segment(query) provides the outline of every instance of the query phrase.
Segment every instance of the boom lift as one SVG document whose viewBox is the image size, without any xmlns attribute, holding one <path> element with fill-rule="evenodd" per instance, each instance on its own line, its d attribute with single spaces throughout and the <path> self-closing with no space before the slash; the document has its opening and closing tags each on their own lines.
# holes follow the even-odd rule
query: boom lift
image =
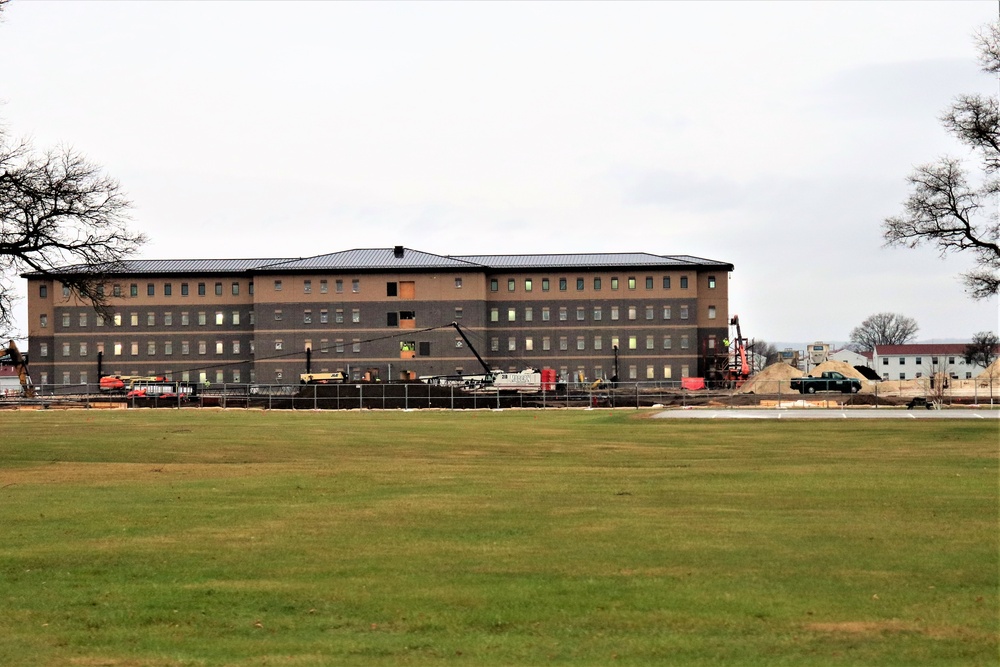
<svg viewBox="0 0 1000 667">
<path fill-rule="evenodd" d="M 28 371 L 28 361 L 19 351 L 13 340 L 10 340 L 6 348 L 0 351 L 0 358 L 6 357 L 10 357 L 10 362 L 17 370 L 23 396 L 30 398 L 35 396 L 35 391 L 32 385 Z"/>
<path fill-rule="evenodd" d="M 744 384 L 751 373 L 751 369 L 747 359 L 746 344 L 746 339 L 742 337 L 742 334 L 738 315 L 734 315 L 729 324 L 736 327 L 736 337 L 732 344 L 734 349 L 733 356 L 733 361 L 730 365 L 727 375 L 727 381 L 731 383 L 737 389 Z"/>
</svg>

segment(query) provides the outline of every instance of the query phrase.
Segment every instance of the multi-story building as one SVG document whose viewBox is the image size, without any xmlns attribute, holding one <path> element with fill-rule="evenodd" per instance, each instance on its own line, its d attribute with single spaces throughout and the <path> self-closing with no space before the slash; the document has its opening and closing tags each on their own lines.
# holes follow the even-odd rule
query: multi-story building
<svg viewBox="0 0 1000 667">
<path fill-rule="evenodd" d="M 943 374 L 953 379 L 970 379 L 982 372 L 985 368 L 975 363 L 966 363 L 964 355 L 967 345 L 962 343 L 931 344 L 880 345 L 872 352 L 874 369 L 885 380 L 900 380 L 915 379 Z"/>
<path fill-rule="evenodd" d="M 553 368 L 565 378 L 612 377 L 617 352 L 619 380 L 673 380 L 705 374 L 727 354 L 722 345 L 728 334 L 728 279 L 732 264 L 688 256 L 664 256 L 645 253 L 604 254 L 440 256 L 397 246 L 384 249 L 351 250 L 301 259 L 213 260 L 133 260 L 107 277 L 105 287 L 110 316 L 101 315 L 56 279 L 35 273 L 23 274 L 28 281 L 29 351 L 35 384 L 70 386 L 97 382 L 100 374 L 165 375 L 184 380 L 217 383 L 296 383 L 309 362 L 311 372 L 344 371 L 352 380 L 366 377 L 387 380 L 433 375 L 470 374 L 483 372 L 452 322 L 457 322 L 491 367 L 502 370 Z"/>
</svg>

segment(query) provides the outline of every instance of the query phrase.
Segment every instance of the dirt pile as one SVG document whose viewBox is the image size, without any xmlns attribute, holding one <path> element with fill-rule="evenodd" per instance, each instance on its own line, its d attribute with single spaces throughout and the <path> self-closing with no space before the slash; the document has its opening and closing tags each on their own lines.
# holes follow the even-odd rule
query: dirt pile
<svg viewBox="0 0 1000 667">
<path fill-rule="evenodd" d="M 739 389 L 739 393 L 773 394 L 790 392 L 789 385 L 790 379 L 802 377 L 802 372 L 798 369 L 782 362 L 777 362 L 768 366 L 753 376 Z"/>
<path fill-rule="evenodd" d="M 849 378 L 855 378 L 863 381 L 867 381 L 866 377 L 852 366 L 842 361 L 829 360 L 817 366 L 810 371 L 809 376 L 818 377 L 824 372 L 838 372 Z"/>
<path fill-rule="evenodd" d="M 988 367 L 975 378 L 987 380 L 991 378 L 1000 378 L 1000 357 Z"/>
</svg>

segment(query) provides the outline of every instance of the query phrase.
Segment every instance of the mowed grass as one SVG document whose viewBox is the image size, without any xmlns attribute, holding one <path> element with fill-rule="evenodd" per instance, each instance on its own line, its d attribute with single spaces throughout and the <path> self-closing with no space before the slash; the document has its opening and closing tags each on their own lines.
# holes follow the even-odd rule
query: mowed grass
<svg viewBox="0 0 1000 667">
<path fill-rule="evenodd" d="M 652 665 L 996 665 L 998 654 L 998 431 L 996 421 L 685 421 L 647 419 L 635 411 L 357 412 L 134 411 L 0 412 L 0 665 L 19 665 Z"/>
</svg>

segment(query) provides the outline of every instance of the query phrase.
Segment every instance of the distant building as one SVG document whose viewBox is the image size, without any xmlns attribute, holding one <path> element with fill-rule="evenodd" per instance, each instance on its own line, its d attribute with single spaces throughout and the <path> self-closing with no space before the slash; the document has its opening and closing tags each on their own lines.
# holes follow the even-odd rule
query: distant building
<svg viewBox="0 0 1000 667">
<path fill-rule="evenodd" d="M 846 363 L 851 366 L 871 367 L 872 363 L 871 352 L 863 353 L 859 353 L 845 348 L 829 352 L 829 359 L 835 361 Z"/>
<path fill-rule="evenodd" d="M 830 348 L 829 344 L 821 342 L 816 342 L 808 346 L 808 356 L 811 366 L 817 366 L 827 361 Z"/>
<path fill-rule="evenodd" d="M 966 364 L 964 357 L 966 344 L 932 344 L 917 344 L 877 346 L 873 352 L 873 368 L 886 380 L 907 380 L 944 374 L 953 379 L 971 379 L 986 369 L 978 364 Z"/>
</svg>

